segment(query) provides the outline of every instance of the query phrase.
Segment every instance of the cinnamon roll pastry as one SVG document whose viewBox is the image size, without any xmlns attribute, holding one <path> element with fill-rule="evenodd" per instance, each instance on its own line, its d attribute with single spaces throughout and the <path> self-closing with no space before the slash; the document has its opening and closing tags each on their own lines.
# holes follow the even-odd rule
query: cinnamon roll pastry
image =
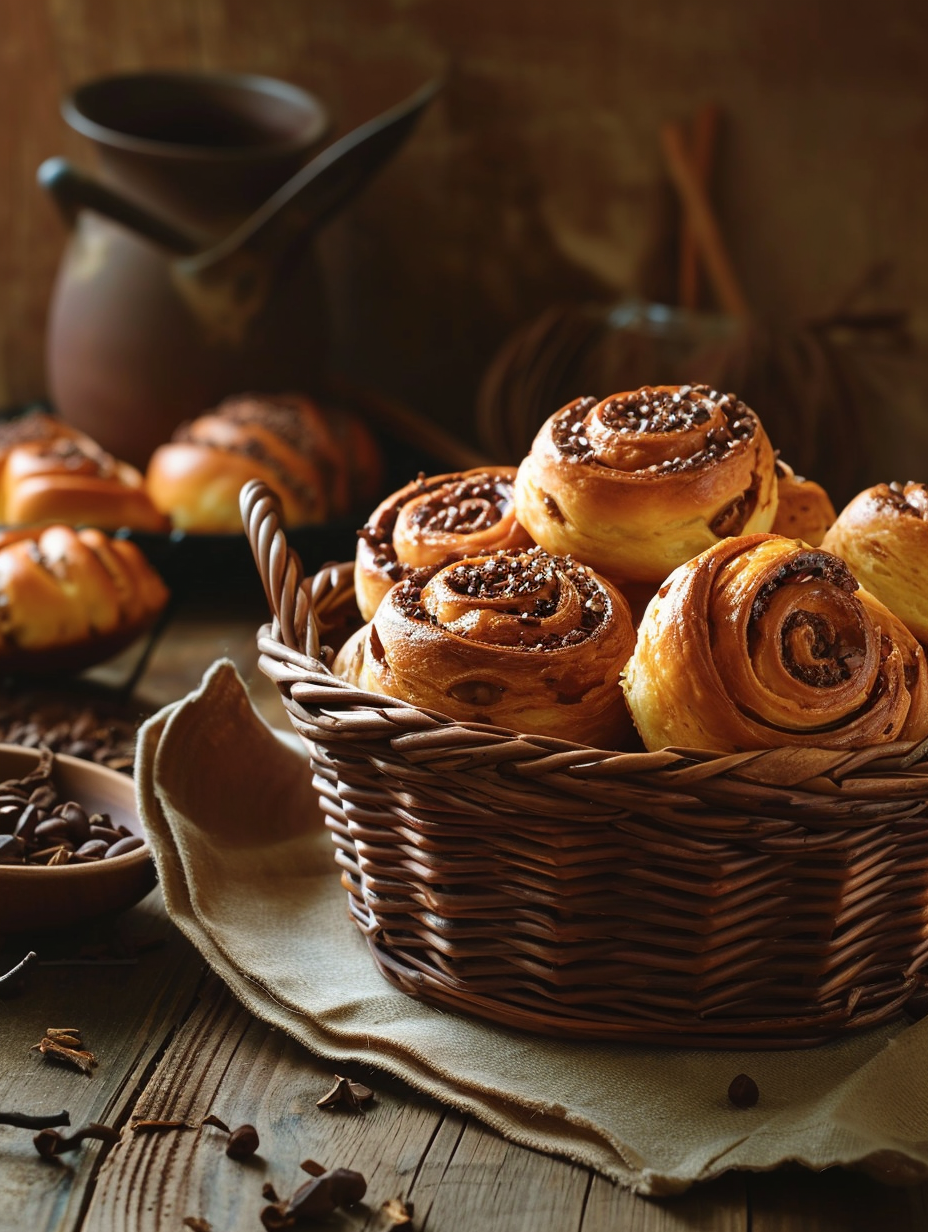
<svg viewBox="0 0 928 1232">
<path fill-rule="evenodd" d="M 836 519 L 836 513 L 828 493 L 817 483 L 797 475 L 790 466 L 778 457 L 776 463 L 777 491 L 778 498 L 776 515 L 771 532 L 792 538 L 798 538 L 814 547 L 820 546 L 828 530 Z"/>
<path fill-rule="evenodd" d="M 842 558 L 862 584 L 897 615 L 921 643 L 928 646 L 928 485 L 914 482 L 894 483 L 876 485 L 859 494 L 844 508 L 825 538 L 824 547 Z"/>
<path fill-rule="evenodd" d="M 760 534 L 723 541 L 673 572 L 647 608 L 623 682 L 632 717 L 648 750 L 677 745 L 732 753 L 786 744 L 851 749 L 897 740 L 919 740 L 928 734 L 928 676 L 924 650 L 892 612 L 860 587 L 844 562 L 834 555 L 779 536 Z"/>
<path fill-rule="evenodd" d="M 519 467 L 515 486 L 516 515 L 534 539 L 551 553 L 571 554 L 618 583 L 661 583 L 674 568 L 728 536 L 770 530 L 777 509 L 774 452 L 756 414 L 732 394 L 720 394 L 704 385 L 646 387 L 598 401 L 590 397 L 577 399 L 551 417 L 540 429 L 529 453 Z"/>
<path fill-rule="evenodd" d="M 393 696 L 462 721 L 480 722 L 605 748 L 617 748 L 630 732 L 630 722 L 618 680 L 636 639 L 628 607 L 620 592 L 585 566 L 534 547 L 465 559 L 442 567 L 423 584 L 411 578 L 395 585 L 382 600 L 358 647 L 348 648 L 348 674 L 365 690 Z"/>
<path fill-rule="evenodd" d="M 497 551 L 531 547 L 534 541 L 516 519 L 513 497 L 514 467 L 498 466 L 418 478 L 381 502 L 360 533 L 356 556 L 355 587 L 358 605 L 364 619 L 368 621 L 391 586 L 416 571 L 430 572 L 452 561 Z"/>
</svg>

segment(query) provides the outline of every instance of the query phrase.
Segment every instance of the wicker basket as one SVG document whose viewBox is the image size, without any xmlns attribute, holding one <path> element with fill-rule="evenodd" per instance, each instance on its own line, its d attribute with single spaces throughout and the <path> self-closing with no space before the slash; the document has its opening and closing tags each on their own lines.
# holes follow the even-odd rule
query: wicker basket
<svg viewBox="0 0 928 1232">
<path fill-rule="evenodd" d="M 245 525 L 275 619 L 259 633 L 260 668 L 277 684 L 294 728 L 306 742 L 353 917 L 386 979 L 411 996 L 502 1024 L 566 1037 L 710 1047 L 774 1048 L 810 1045 L 894 1018 L 920 986 L 928 956 L 928 745 L 897 744 L 853 752 L 787 748 L 735 755 L 669 749 L 654 753 L 615 753 L 455 720 L 350 686 L 330 673 L 320 640 L 355 610 L 351 565 L 329 566 L 307 581 L 280 528 L 275 497 L 261 484 L 249 484 L 241 496 Z"/>
</svg>

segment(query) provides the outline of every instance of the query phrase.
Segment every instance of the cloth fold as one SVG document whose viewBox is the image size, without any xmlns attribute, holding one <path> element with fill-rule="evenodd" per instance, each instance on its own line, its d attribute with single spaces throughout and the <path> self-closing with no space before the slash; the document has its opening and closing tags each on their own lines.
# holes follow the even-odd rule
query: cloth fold
<svg viewBox="0 0 928 1232">
<path fill-rule="evenodd" d="M 140 731 L 136 768 L 138 806 L 153 849 L 169 914 L 246 1008 L 329 1061 L 369 1063 L 489 1125 L 514 1142 L 577 1162 L 643 1194 L 671 1194 L 732 1168 L 767 1170 L 792 1160 L 817 1170 L 831 1165 L 860 1165 L 886 1180 L 910 1183 L 928 1174 L 928 1019 L 911 1026 L 904 1021 L 809 1050 L 770 1052 L 709 1051 L 553 1040 L 434 1009 L 398 992 L 381 976 L 348 911 L 305 754 L 280 738 L 255 712 L 233 664 L 221 659 L 207 673 L 199 689 L 153 716 Z M 728 1083 L 740 1072 L 754 1077 L 761 1095 L 755 1108 L 735 1109 L 727 1099 Z"/>
</svg>

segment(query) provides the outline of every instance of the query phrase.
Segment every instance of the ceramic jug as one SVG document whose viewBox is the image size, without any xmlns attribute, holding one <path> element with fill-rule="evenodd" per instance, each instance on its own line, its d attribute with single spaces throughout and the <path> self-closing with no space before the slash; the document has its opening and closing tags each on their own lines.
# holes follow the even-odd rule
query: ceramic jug
<svg viewBox="0 0 928 1232">
<path fill-rule="evenodd" d="M 116 455 L 141 467 L 178 424 L 206 410 L 224 396 L 251 390 L 320 392 L 324 382 L 328 327 L 324 285 L 313 240 L 316 233 L 399 147 L 434 93 L 433 85 L 315 154 L 328 124 L 325 107 L 314 96 L 285 82 L 247 75 L 156 72 L 107 78 L 80 86 L 62 103 L 65 120 L 95 146 L 99 170 L 92 177 L 59 157 L 43 163 L 37 175 L 72 227 L 49 307 L 46 346 L 47 392 L 60 414 Z"/>
</svg>

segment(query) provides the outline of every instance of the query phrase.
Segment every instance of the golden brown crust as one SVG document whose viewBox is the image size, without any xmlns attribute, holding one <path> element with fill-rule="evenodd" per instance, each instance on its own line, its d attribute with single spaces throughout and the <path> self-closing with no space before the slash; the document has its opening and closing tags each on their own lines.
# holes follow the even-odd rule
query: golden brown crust
<svg viewBox="0 0 928 1232">
<path fill-rule="evenodd" d="M 382 501 L 361 531 L 356 555 L 355 588 L 359 608 L 365 620 L 369 620 L 389 588 L 415 571 L 430 572 L 452 561 L 502 550 L 529 548 L 534 541 L 516 519 L 513 499 L 514 467 L 496 466 L 418 478 Z"/>
<path fill-rule="evenodd" d="M 790 466 L 778 458 L 776 463 L 777 489 L 778 498 L 776 516 L 770 532 L 792 538 L 798 538 L 814 547 L 820 546 L 827 532 L 836 519 L 836 512 L 828 494 L 818 483 L 796 475 Z"/>
<path fill-rule="evenodd" d="M 629 609 L 620 593 L 585 567 L 535 549 L 503 552 L 447 564 L 421 586 L 410 580 L 395 585 L 381 603 L 359 646 L 347 647 L 340 666 L 365 690 L 386 694 L 463 721 L 480 722 L 605 748 L 618 748 L 630 732 L 630 723 L 618 680 L 635 640 Z"/>
<path fill-rule="evenodd" d="M 698 385 L 645 387 L 637 391 L 614 395 L 598 403 L 592 398 L 579 398 L 551 417 L 539 430 L 530 452 L 519 467 L 515 488 L 517 516 L 535 540 L 551 552 L 571 554 L 617 582 L 660 583 L 675 567 L 729 535 L 769 530 L 777 510 L 773 449 L 755 413 L 734 397 Z"/>
<path fill-rule="evenodd" d="M 843 562 L 831 554 L 779 536 L 760 534 L 726 540 L 674 571 L 652 601 L 639 628 L 637 645 L 625 671 L 624 688 L 635 723 L 647 749 L 677 746 L 732 752 L 787 745 L 854 749 L 895 740 L 919 740 L 928 734 L 928 673 L 923 649 L 893 614 L 859 586 Z"/>
<path fill-rule="evenodd" d="M 244 395 L 226 400 L 215 409 L 182 426 L 171 441 L 156 449 L 146 471 L 146 486 L 156 506 L 181 530 L 209 533 L 238 533 L 242 530 L 238 501 L 240 489 L 251 478 L 263 479 L 280 497 L 286 526 L 317 524 L 347 512 L 350 504 L 349 473 L 345 457 L 320 407 L 299 395 L 262 396 Z"/>
<path fill-rule="evenodd" d="M 78 530 L 60 524 L 31 533 L 13 532 L 0 538 L 0 670 L 32 673 L 80 669 L 113 653 L 133 640 L 149 626 L 168 601 L 168 591 L 134 543 L 112 540 L 96 529 Z"/>
<path fill-rule="evenodd" d="M 909 482 L 877 485 L 857 495 L 842 511 L 826 536 L 823 546 L 843 559 L 865 587 L 888 607 L 924 645 L 928 645 L 928 484 Z"/>
<path fill-rule="evenodd" d="M 89 451 L 96 450 L 100 448 L 85 434 L 58 417 L 38 409 L 34 409 L 12 418 L 0 420 L 0 466 L 4 462 L 10 450 L 19 445 L 32 442 L 50 442 L 54 440 L 65 439 L 76 441 Z"/>
<path fill-rule="evenodd" d="M 136 469 L 116 459 L 79 434 L 64 433 L 41 439 L 35 439 L 11 446 L 5 453 L 0 474 L 0 515 L 5 524 L 39 526 L 59 522 L 74 526 L 91 525 L 111 531 L 124 527 L 137 530 L 164 531 L 168 522 L 156 509 L 144 487 L 142 475 Z"/>
</svg>

